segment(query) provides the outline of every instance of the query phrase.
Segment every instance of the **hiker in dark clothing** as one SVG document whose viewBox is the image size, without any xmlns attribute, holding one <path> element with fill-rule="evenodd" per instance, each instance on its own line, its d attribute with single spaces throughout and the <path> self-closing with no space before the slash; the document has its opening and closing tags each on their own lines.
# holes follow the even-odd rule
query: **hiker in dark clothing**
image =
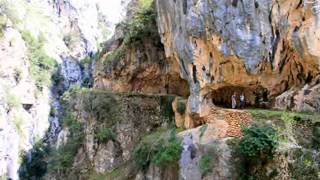
<svg viewBox="0 0 320 180">
<path fill-rule="evenodd" d="M 245 97 L 243 93 L 240 95 L 240 108 L 243 109 L 245 105 Z"/>
</svg>

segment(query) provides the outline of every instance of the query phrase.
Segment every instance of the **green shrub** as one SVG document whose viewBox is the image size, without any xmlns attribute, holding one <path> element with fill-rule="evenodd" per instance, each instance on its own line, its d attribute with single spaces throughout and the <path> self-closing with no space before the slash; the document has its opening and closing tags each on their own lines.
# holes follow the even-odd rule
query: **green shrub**
<svg viewBox="0 0 320 180">
<path fill-rule="evenodd" d="M 41 91 L 44 86 L 49 86 L 51 83 L 51 77 L 55 70 L 56 71 L 57 64 L 55 60 L 47 55 L 43 47 L 44 42 L 43 37 L 39 37 L 38 39 L 34 38 L 29 32 L 22 32 L 22 36 L 27 45 L 28 49 L 28 55 L 30 62 L 30 72 L 32 77 L 35 81 L 37 88 Z"/>
<path fill-rule="evenodd" d="M 153 156 L 152 161 L 155 165 L 163 167 L 168 166 L 172 163 L 176 162 L 179 160 L 182 149 L 181 144 L 176 138 L 171 138 L 167 143 L 163 145 L 159 145 L 159 149 L 157 153 L 155 153 L 154 158 Z"/>
<path fill-rule="evenodd" d="M 204 176 L 208 173 L 211 172 L 211 171 L 213 167 L 213 160 L 212 156 L 207 155 L 203 155 L 200 160 L 199 163 L 200 173 L 201 171 L 202 176 Z"/>
<path fill-rule="evenodd" d="M 173 122 L 174 118 L 174 112 L 172 106 L 172 102 L 173 102 L 175 97 L 173 96 L 160 96 L 160 111 L 163 116 L 169 120 L 169 122 Z"/>
<path fill-rule="evenodd" d="M 40 143 L 36 143 L 32 150 L 31 151 L 31 159 L 30 161 L 29 156 L 25 155 L 23 158 L 20 170 L 19 171 L 19 175 L 20 179 L 42 179 L 42 177 L 46 174 L 47 170 L 47 166 L 46 157 L 47 157 L 49 152 L 47 148 L 46 148 Z"/>
<path fill-rule="evenodd" d="M 4 33 L 4 30 L 7 24 L 7 17 L 3 15 L 0 15 L 0 38 L 3 37 Z"/>
<path fill-rule="evenodd" d="M 76 96 L 77 95 L 81 93 L 84 89 L 79 86 L 80 85 L 76 85 L 71 87 L 66 91 L 64 92 L 61 98 L 61 103 L 64 109 L 68 109 L 71 105 L 70 105 L 73 101 L 73 100 L 77 99 Z"/>
<path fill-rule="evenodd" d="M 100 142 L 106 142 L 110 140 L 115 140 L 116 136 L 116 134 L 111 130 L 113 129 L 107 128 L 102 128 L 98 130 L 95 134 L 95 138 Z"/>
<path fill-rule="evenodd" d="M 281 141 L 288 142 L 290 141 L 294 143 L 295 141 L 294 137 L 293 127 L 296 122 L 295 117 L 294 115 L 287 112 L 283 112 L 281 116 L 281 120 L 282 120 L 284 124 L 284 128 L 279 128 L 279 138 Z"/>
<path fill-rule="evenodd" d="M 168 135 L 168 131 L 162 132 L 157 131 L 159 132 L 157 132 L 146 137 L 137 145 L 134 151 L 133 156 L 135 161 L 139 168 L 143 169 L 144 170 L 151 164 L 161 167 L 169 166 L 175 163 L 179 160 L 182 149 L 181 144 L 181 142 L 176 138 L 175 131 L 171 131 L 170 135 Z"/>
<path fill-rule="evenodd" d="M 313 146 L 318 149 L 320 149 L 320 126 L 314 126 L 313 131 Z"/>
<path fill-rule="evenodd" d="M 6 96 L 6 101 L 10 109 L 16 108 L 20 106 L 21 105 L 21 101 L 20 101 L 19 97 L 18 97 L 15 95 L 9 92 Z"/>
<path fill-rule="evenodd" d="M 81 96 L 83 100 L 84 108 L 84 109 L 91 117 L 96 119 L 98 121 L 105 124 L 107 126 L 105 127 L 110 127 L 116 123 L 119 119 L 119 111 L 120 107 L 117 100 L 113 94 L 104 92 L 105 91 L 99 91 L 90 90 L 86 91 L 82 91 Z"/>
<path fill-rule="evenodd" d="M 74 158 L 76 155 L 79 149 L 83 143 L 84 138 L 83 125 L 74 118 L 70 112 L 67 112 L 65 116 L 63 118 L 63 125 L 69 129 L 69 133 L 67 143 L 59 148 L 60 149 L 53 151 L 51 155 L 50 153 L 49 164 L 48 169 L 51 171 L 65 171 L 72 166 Z"/>
<path fill-rule="evenodd" d="M 208 128 L 208 124 L 206 124 L 202 126 L 201 125 L 199 138 L 203 138 L 202 137 L 207 129 Z"/>
<path fill-rule="evenodd" d="M 134 18 L 129 22 L 125 24 L 124 25 L 125 34 L 124 43 L 127 45 L 131 45 L 141 41 L 146 37 L 150 37 L 157 36 L 156 23 L 156 14 L 155 9 L 153 4 L 153 0 L 140 0 L 139 3 L 139 8 L 135 14 Z"/>
<path fill-rule="evenodd" d="M 177 101 L 177 112 L 181 113 L 179 114 L 184 114 L 186 109 L 186 105 L 184 101 L 180 98 L 178 98 Z"/>
<path fill-rule="evenodd" d="M 315 180 L 320 178 L 320 163 L 319 165 L 320 159 L 320 155 L 316 152 L 317 151 L 304 149 L 302 148 L 303 149 L 298 149 L 293 152 L 294 157 L 294 161 L 293 162 L 289 164 L 290 171 L 292 176 L 292 179 L 307 180 Z"/>
<path fill-rule="evenodd" d="M 119 61 L 125 58 L 126 52 L 126 48 L 122 47 L 120 47 L 115 50 L 109 53 L 106 57 L 105 61 L 102 62 L 106 65 L 108 63 L 116 61 Z"/>
<path fill-rule="evenodd" d="M 54 85 L 58 85 L 62 83 L 64 80 L 64 76 L 57 72 L 56 72 L 52 75 L 51 79 Z"/>
<path fill-rule="evenodd" d="M 241 153 L 247 157 L 255 159 L 258 158 L 262 158 L 267 157 L 272 158 L 278 146 L 278 139 L 276 130 L 269 126 L 263 127 L 251 126 L 253 127 L 243 129 L 243 133 L 244 135 L 240 141 L 239 145 L 240 147 L 240 153 Z"/>
</svg>

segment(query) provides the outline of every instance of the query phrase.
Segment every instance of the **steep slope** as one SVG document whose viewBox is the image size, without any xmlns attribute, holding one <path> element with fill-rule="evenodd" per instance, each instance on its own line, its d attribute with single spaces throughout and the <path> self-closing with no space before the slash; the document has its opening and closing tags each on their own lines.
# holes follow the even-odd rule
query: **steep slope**
<svg viewBox="0 0 320 180">
<path fill-rule="evenodd" d="M 247 106 L 302 111 L 319 112 L 320 103 L 319 96 L 319 1 L 251 0 L 246 1 L 232 0 L 177 0 L 88 1 L 58 0 L 52 1 L 32 0 L 0 0 L 0 64 L 0 179 L 81 179 L 158 180 L 243 179 L 319 179 L 320 163 L 319 143 L 320 133 L 319 114 L 299 113 L 255 109 L 243 110 L 225 109 L 231 105 L 231 96 L 234 92 L 245 94 Z M 122 13 L 113 13 L 126 10 L 126 18 L 116 26 L 113 36 L 99 47 L 99 43 L 107 39 L 118 21 L 122 19 Z"/>
<path fill-rule="evenodd" d="M 119 92 L 131 92 L 129 91 L 158 94 L 177 94 L 186 97 L 189 95 L 188 85 L 187 82 L 180 78 L 178 63 L 173 61 L 169 62 L 165 57 L 165 53 L 164 48 L 160 41 L 160 37 L 158 33 L 158 28 L 156 22 L 156 13 L 153 1 L 142 1 L 134 0 L 129 5 L 131 8 L 125 21 L 118 25 L 114 36 L 106 43 L 101 53 L 98 61 L 96 65 L 95 76 L 95 88 L 111 90 Z"/>
<path fill-rule="evenodd" d="M 0 80 L 0 97 L 1 101 L 0 114 L 0 178 L 9 178 L 14 180 L 18 179 L 18 170 L 24 156 L 27 156 L 30 162 L 33 158 L 29 151 L 36 144 L 45 143 L 49 146 L 54 146 L 61 128 L 60 97 L 66 89 L 74 85 L 92 86 L 91 74 L 94 56 L 100 43 L 110 36 L 116 23 L 121 19 L 123 15 L 105 14 L 104 9 L 107 4 L 99 1 L 47 1 L 37 0 L 33 1 L 19 0 L 15 1 L 7 0 L 0 0 L 0 44 L 1 48 L 0 59 L 0 69 L 1 73 Z M 121 12 L 124 8 L 126 3 L 115 2 L 114 10 Z"/>
<path fill-rule="evenodd" d="M 317 28 L 317 11 L 314 3 L 304 3 L 300 1 L 268 1 L 264 0 L 248 1 L 231 0 L 227 1 L 208 1 L 204 0 L 194 1 L 189 0 L 179 1 L 163 1 L 157 0 L 157 6 L 159 31 L 165 48 L 167 59 L 179 63 L 182 77 L 187 80 L 190 88 L 189 107 L 189 114 L 197 114 L 201 117 L 202 110 L 210 101 L 217 105 L 230 106 L 231 102 L 231 95 L 235 92 L 239 94 L 243 92 L 246 98 L 246 104 L 257 107 L 276 107 L 282 109 L 291 109 L 301 111 L 319 112 L 318 86 L 319 78 L 319 28 Z M 304 99 L 298 97 L 298 91 L 304 87 L 304 94 L 312 93 Z"/>
</svg>

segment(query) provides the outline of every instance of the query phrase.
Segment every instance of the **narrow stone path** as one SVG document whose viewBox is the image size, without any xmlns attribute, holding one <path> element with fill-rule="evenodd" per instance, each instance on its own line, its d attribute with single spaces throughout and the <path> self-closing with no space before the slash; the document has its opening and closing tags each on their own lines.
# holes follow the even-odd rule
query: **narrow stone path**
<svg viewBox="0 0 320 180">
<path fill-rule="evenodd" d="M 243 110 L 226 109 L 220 108 L 212 108 L 210 111 L 209 115 L 205 118 L 205 122 L 216 127 L 219 131 L 219 136 L 220 138 L 227 137 L 237 137 L 241 136 L 241 126 L 249 125 L 252 121 L 252 117 L 250 113 Z"/>
</svg>

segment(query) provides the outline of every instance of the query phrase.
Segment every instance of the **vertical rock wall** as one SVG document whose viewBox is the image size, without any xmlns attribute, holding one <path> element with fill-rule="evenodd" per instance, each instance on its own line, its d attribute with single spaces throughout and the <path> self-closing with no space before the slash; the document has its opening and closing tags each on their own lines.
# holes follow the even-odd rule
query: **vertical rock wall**
<svg viewBox="0 0 320 180">
<path fill-rule="evenodd" d="M 301 1 L 283 1 L 261 0 L 243 1 L 235 0 L 217 1 L 199 0 L 167 1 L 157 0 L 158 23 L 160 35 L 165 48 L 166 58 L 179 63 L 182 78 L 188 81 L 190 89 L 189 106 L 189 113 L 200 113 L 202 104 L 207 97 L 209 101 L 221 101 L 226 104 L 233 92 L 239 93 L 244 92 L 248 100 L 248 104 L 255 106 L 262 106 L 273 107 L 277 96 L 290 89 L 300 89 L 306 84 L 313 86 L 318 83 L 319 75 L 319 50 L 319 35 L 320 31 L 317 27 L 317 14 L 314 10 L 315 4 L 305 4 Z"/>
</svg>

